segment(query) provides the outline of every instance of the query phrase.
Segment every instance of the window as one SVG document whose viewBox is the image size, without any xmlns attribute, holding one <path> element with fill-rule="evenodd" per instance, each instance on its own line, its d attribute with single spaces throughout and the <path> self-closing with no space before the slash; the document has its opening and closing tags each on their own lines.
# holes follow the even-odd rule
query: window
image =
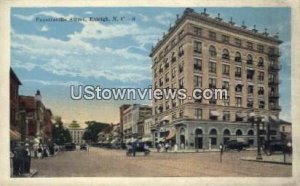
<svg viewBox="0 0 300 186">
<path fill-rule="evenodd" d="M 264 95 L 264 88 L 263 87 L 259 87 L 258 90 L 258 95 Z"/>
<path fill-rule="evenodd" d="M 170 107 L 169 106 L 169 100 L 166 100 L 165 105 L 167 111 Z"/>
<path fill-rule="evenodd" d="M 172 71 L 172 78 L 175 78 L 176 74 L 176 68 L 173 68 Z"/>
<path fill-rule="evenodd" d="M 182 39 L 184 34 L 184 30 L 183 30 L 181 31 L 180 32 L 178 37 L 180 38 L 178 39 Z"/>
<path fill-rule="evenodd" d="M 172 113 L 172 120 L 174 121 L 176 118 L 176 113 Z"/>
<path fill-rule="evenodd" d="M 225 43 L 229 43 L 229 36 L 223 35 L 222 36 L 222 42 Z"/>
<path fill-rule="evenodd" d="M 230 100 L 228 95 L 228 99 L 224 99 L 223 102 L 223 106 L 229 106 L 230 104 Z"/>
<path fill-rule="evenodd" d="M 176 42 L 176 41 L 175 37 L 171 42 L 171 46 L 175 46 Z"/>
<path fill-rule="evenodd" d="M 235 40 L 235 44 L 237 47 L 241 47 L 241 40 L 237 38 Z"/>
<path fill-rule="evenodd" d="M 163 71 L 163 64 L 161 64 L 159 68 L 159 73 L 162 73 Z"/>
<path fill-rule="evenodd" d="M 178 56 L 180 57 L 184 55 L 183 45 L 180 45 L 179 47 L 179 51 Z"/>
<path fill-rule="evenodd" d="M 223 81 L 222 84 L 222 89 L 227 89 L 225 90 L 229 91 L 229 86 L 230 88 L 229 83 L 229 81 Z"/>
<path fill-rule="evenodd" d="M 202 85 L 202 77 L 200 76 L 194 75 L 194 87 L 201 87 Z"/>
<path fill-rule="evenodd" d="M 261 56 L 258 61 L 258 62 L 257 66 L 260 67 L 264 67 L 264 60 Z"/>
<path fill-rule="evenodd" d="M 184 79 L 182 77 L 179 81 L 179 89 L 183 89 L 184 87 Z"/>
<path fill-rule="evenodd" d="M 251 69 L 247 69 L 247 79 L 249 80 L 253 80 L 254 73 L 255 71 Z"/>
<path fill-rule="evenodd" d="M 182 118 L 184 115 L 184 111 L 182 110 L 180 110 L 179 114 L 179 118 Z"/>
<path fill-rule="evenodd" d="M 222 67 L 223 67 L 222 70 L 223 75 L 225 75 L 229 76 L 230 72 L 230 66 L 225 64 L 223 64 Z"/>
<path fill-rule="evenodd" d="M 171 61 L 172 63 L 176 62 L 176 56 L 175 52 L 173 52 L 171 57 Z"/>
<path fill-rule="evenodd" d="M 252 65 L 253 64 L 253 60 L 252 55 L 249 54 L 247 57 L 247 63 L 248 65 Z"/>
<path fill-rule="evenodd" d="M 163 52 L 160 52 L 159 55 L 159 59 L 162 59 L 163 55 Z"/>
<path fill-rule="evenodd" d="M 216 48 L 214 46 L 210 46 L 209 49 L 209 51 L 210 57 L 215 58 L 217 55 Z"/>
<path fill-rule="evenodd" d="M 258 52 L 263 53 L 264 51 L 264 46 L 262 45 L 257 45 L 257 48 Z"/>
<path fill-rule="evenodd" d="M 165 78 L 165 82 L 168 83 L 169 81 L 169 73 L 166 73 Z"/>
<path fill-rule="evenodd" d="M 243 98 L 239 97 L 234 98 L 236 99 L 236 107 L 241 107 L 242 105 L 242 99 Z"/>
<path fill-rule="evenodd" d="M 172 108 L 176 107 L 176 100 L 172 100 Z M 176 117 L 176 114 L 175 115 Z"/>
<path fill-rule="evenodd" d="M 163 78 L 160 78 L 159 81 L 159 86 L 162 87 L 163 85 Z"/>
<path fill-rule="evenodd" d="M 184 63 L 180 63 L 179 66 L 179 74 L 183 72 L 183 67 L 184 69 L 183 64 Z"/>
<path fill-rule="evenodd" d="M 226 49 L 223 50 L 222 59 L 229 60 L 230 58 L 229 51 Z"/>
<path fill-rule="evenodd" d="M 228 111 L 224 111 L 223 114 L 223 121 L 229 121 L 230 119 L 230 112 Z"/>
<path fill-rule="evenodd" d="M 264 81 L 264 72 L 259 72 L 258 77 L 259 82 L 260 81 Z"/>
<path fill-rule="evenodd" d="M 249 42 L 247 42 L 247 49 L 253 50 L 253 43 Z"/>
<path fill-rule="evenodd" d="M 241 84 L 237 84 L 235 87 L 235 91 L 238 92 L 242 92 L 243 85 Z"/>
<path fill-rule="evenodd" d="M 209 62 L 209 72 L 212 73 L 216 73 L 216 63 L 214 62 Z"/>
<path fill-rule="evenodd" d="M 216 88 L 216 79 L 214 78 L 209 78 L 209 88 L 212 89 Z"/>
<path fill-rule="evenodd" d="M 209 104 L 214 104 L 214 106 L 217 102 L 216 99 L 213 98 L 209 100 Z"/>
<path fill-rule="evenodd" d="M 157 75 L 157 69 L 152 70 L 154 71 L 154 76 L 156 79 Z"/>
<path fill-rule="evenodd" d="M 241 62 L 241 53 L 240 52 L 236 52 L 235 57 L 235 62 Z"/>
<path fill-rule="evenodd" d="M 235 67 L 235 77 L 237 77 L 241 78 L 241 67 Z"/>
<path fill-rule="evenodd" d="M 202 53 L 202 43 L 198 41 L 194 41 L 194 52 L 200 54 Z"/>
<path fill-rule="evenodd" d="M 248 99 L 247 102 L 247 107 L 249 108 L 253 108 L 253 99 Z"/>
<path fill-rule="evenodd" d="M 209 39 L 214 40 L 216 40 L 216 33 L 215 32 L 209 31 Z"/>
<path fill-rule="evenodd" d="M 259 108 L 264 108 L 265 106 L 265 102 L 263 100 L 259 100 Z"/>
<path fill-rule="evenodd" d="M 248 85 L 247 90 L 248 95 L 249 94 L 253 94 L 253 85 Z"/>
<path fill-rule="evenodd" d="M 194 35 L 199 36 L 201 36 L 201 33 L 202 29 L 198 27 L 194 27 Z"/>
<path fill-rule="evenodd" d="M 164 61 L 165 65 L 164 66 L 166 70 L 169 66 L 168 59 L 169 58 L 165 58 Z"/>
<path fill-rule="evenodd" d="M 202 69 L 202 60 L 197 58 L 194 58 L 194 71 L 196 72 L 200 72 Z"/>
<path fill-rule="evenodd" d="M 198 108 L 196 108 L 195 111 L 194 116 L 195 114 L 195 119 L 202 119 L 202 109 Z"/>
</svg>

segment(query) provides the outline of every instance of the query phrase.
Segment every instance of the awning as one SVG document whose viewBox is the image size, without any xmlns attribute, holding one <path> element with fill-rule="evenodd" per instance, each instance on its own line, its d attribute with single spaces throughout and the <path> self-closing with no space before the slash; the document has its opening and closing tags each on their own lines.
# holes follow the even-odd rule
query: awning
<svg viewBox="0 0 300 186">
<path fill-rule="evenodd" d="M 242 112 L 237 112 L 236 115 L 238 118 L 242 118 L 246 117 L 246 114 L 240 113 Z"/>
<path fill-rule="evenodd" d="M 12 130 L 10 130 L 10 140 L 20 140 L 21 139 L 21 135 L 18 131 Z"/>
<path fill-rule="evenodd" d="M 166 138 L 166 140 L 169 140 L 175 137 L 176 131 L 177 130 L 173 129 L 171 130 L 170 130 L 169 134 Z"/>
<path fill-rule="evenodd" d="M 165 138 L 163 136 L 162 138 L 158 138 L 157 142 L 164 142 L 165 140 Z"/>
<path fill-rule="evenodd" d="M 117 137 L 116 139 L 114 139 L 109 143 L 114 144 L 118 142 L 118 141 Z"/>
<path fill-rule="evenodd" d="M 274 115 L 270 115 L 271 120 L 273 120 L 277 122 L 281 121 Z"/>
<path fill-rule="evenodd" d="M 169 116 L 164 116 L 161 121 L 169 121 Z"/>
<path fill-rule="evenodd" d="M 150 137 L 143 137 L 141 141 L 144 142 L 148 142 L 152 141 L 152 138 Z"/>
<path fill-rule="evenodd" d="M 235 84 L 243 85 L 243 82 L 241 81 L 236 81 Z"/>
<path fill-rule="evenodd" d="M 124 142 L 129 143 L 131 142 L 131 139 L 125 139 L 127 140 Z"/>
<path fill-rule="evenodd" d="M 210 115 L 213 116 L 220 116 L 220 113 L 217 111 L 210 111 Z"/>
</svg>

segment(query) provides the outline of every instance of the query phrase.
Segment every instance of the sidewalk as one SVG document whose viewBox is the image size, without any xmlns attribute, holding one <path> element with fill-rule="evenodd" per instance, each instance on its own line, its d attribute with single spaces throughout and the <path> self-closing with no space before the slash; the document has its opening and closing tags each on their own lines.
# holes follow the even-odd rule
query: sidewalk
<svg viewBox="0 0 300 186">
<path fill-rule="evenodd" d="M 155 148 L 150 148 L 150 152 L 152 153 L 198 153 L 213 152 L 220 152 L 220 150 L 218 149 L 197 149 L 199 150 L 195 149 L 180 149 L 176 151 L 178 152 L 176 152 L 173 150 L 168 150 L 168 152 L 167 152 L 163 149 L 160 150 L 160 152 L 157 152 L 157 149 Z M 255 148 L 249 148 L 245 150 L 243 151 L 249 151 L 256 150 Z"/>
<path fill-rule="evenodd" d="M 272 163 L 279 164 L 292 165 L 292 155 L 289 156 L 287 153 L 285 156 L 285 162 L 284 159 L 284 155 L 282 154 L 275 154 L 270 156 L 264 155 L 262 155 L 263 160 L 256 160 L 256 156 L 250 157 L 242 157 L 241 160 L 246 161 L 252 161 L 264 163 Z"/>
</svg>

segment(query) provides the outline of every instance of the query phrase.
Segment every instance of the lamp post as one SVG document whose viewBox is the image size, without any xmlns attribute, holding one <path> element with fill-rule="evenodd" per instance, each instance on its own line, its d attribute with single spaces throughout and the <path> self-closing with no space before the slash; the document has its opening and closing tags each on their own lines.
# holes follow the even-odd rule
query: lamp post
<svg viewBox="0 0 300 186">
<path fill-rule="evenodd" d="M 252 111 L 249 115 L 251 119 L 252 123 L 252 125 L 253 127 L 255 123 L 256 124 L 257 132 L 257 153 L 256 160 L 261 160 L 263 159 L 261 153 L 261 148 L 260 133 L 260 124 L 262 120 L 262 118 L 260 116 L 256 117 L 255 118 L 255 113 L 253 112 Z"/>
<path fill-rule="evenodd" d="M 37 123 L 36 129 L 37 127 L 36 135 L 39 140 L 39 144 L 40 142 L 40 130 L 41 126 L 39 125 L 41 125 L 40 121 L 41 123 L 40 118 L 41 120 L 40 113 L 40 103 L 42 99 L 41 95 L 39 90 L 37 90 L 34 98 L 36 102 L 37 118 L 36 125 Z"/>
</svg>

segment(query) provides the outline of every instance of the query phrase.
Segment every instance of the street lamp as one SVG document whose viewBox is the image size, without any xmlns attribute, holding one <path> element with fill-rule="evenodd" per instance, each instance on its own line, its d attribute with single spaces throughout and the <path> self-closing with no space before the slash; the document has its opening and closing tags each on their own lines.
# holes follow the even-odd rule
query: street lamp
<svg viewBox="0 0 300 186">
<path fill-rule="evenodd" d="M 37 109 L 36 107 L 37 113 L 37 122 L 36 120 L 37 124 L 37 128 L 36 126 L 37 129 L 36 134 L 38 139 L 40 140 L 40 130 L 41 126 L 39 125 L 41 125 L 40 121 L 41 123 L 40 118 L 41 120 L 40 115 L 40 103 L 42 99 L 41 95 L 39 90 L 37 90 L 34 98 L 36 102 L 36 105 Z"/>
<path fill-rule="evenodd" d="M 253 112 L 252 111 L 249 115 L 251 119 L 252 123 L 252 127 L 254 127 L 254 124 L 256 124 L 257 132 L 257 153 L 256 160 L 261 160 L 263 159 L 261 153 L 261 148 L 260 133 L 260 124 L 262 120 L 261 116 L 259 116 L 255 117 L 255 113 Z"/>
</svg>

